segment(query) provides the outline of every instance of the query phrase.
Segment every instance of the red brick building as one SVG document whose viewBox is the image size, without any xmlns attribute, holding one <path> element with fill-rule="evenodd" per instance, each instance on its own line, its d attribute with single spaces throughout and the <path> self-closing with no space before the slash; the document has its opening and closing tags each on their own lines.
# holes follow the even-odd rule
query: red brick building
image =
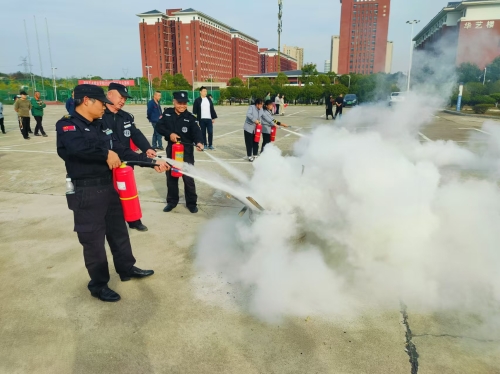
<svg viewBox="0 0 500 374">
<path fill-rule="evenodd" d="M 259 48 L 260 62 L 260 73 L 269 73 L 278 71 L 278 51 L 275 49 Z M 280 71 L 290 71 L 297 70 L 297 60 L 283 53 L 280 53 Z"/>
<path fill-rule="evenodd" d="M 475 63 L 482 69 L 500 55 L 500 2 L 496 0 L 468 0 L 470 1 L 451 2 L 436 15 L 414 38 L 416 49 L 440 53 L 444 50 L 455 55 L 455 61 L 456 65 L 466 62 Z"/>
<path fill-rule="evenodd" d="M 139 25 L 143 76 L 147 77 L 147 66 L 151 66 L 150 73 L 152 77 L 160 77 L 166 72 L 171 74 L 182 73 L 191 84 L 195 81 L 205 81 L 209 79 L 226 82 L 235 75 L 242 78 L 244 74 L 254 74 L 258 72 L 258 41 L 203 13 L 190 8 L 185 10 L 179 9 L 166 10 L 166 14 L 156 10 L 139 14 L 140 21 Z"/>
<path fill-rule="evenodd" d="M 389 57 L 387 51 L 389 22 L 390 12 L 390 0 L 341 0 L 341 15 L 340 38 L 338 57 L 338 74 L 347 74 L 352 73 L 368 74 L 382 72 L 386 72 L 386 61 Z"/>
</svg>

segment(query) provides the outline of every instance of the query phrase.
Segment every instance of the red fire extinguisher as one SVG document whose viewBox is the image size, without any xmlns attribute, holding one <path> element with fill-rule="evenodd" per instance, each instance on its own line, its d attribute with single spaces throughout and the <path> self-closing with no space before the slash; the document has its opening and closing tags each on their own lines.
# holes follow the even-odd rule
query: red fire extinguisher
<svg viewBox="0 0 500 374">
<path fill-rule="evenodd" d="M 255 129 L 255 131 L 254 142 L 259 143 L 260 141 L 262 130 L 262 125 L 259 123 L 257 123 Z"/>
<path fill-rule="evenodd" d="M 179 162 L 183 162 L 184 160 L 184 148 L 183 144 L 179 143 L 177 143 L 172 145 L 172 159 Z M 172 177 L 181 177 L 182 173 L 180 168 L 172 167 L 171 172 Z"/>
<path fill-rule="evenodd" d="M 132 167 L 128 166 L 123 162 L 120 167 L 113 169 L 113 178 L 114 186 L 119 195 L 122 205 L 125 221 L 130 222 L 136 221 L 142 218 L 142 214 L 134 174 Z"/>
<path fill-rule="evenodd" d="M 276 125 L 272 127 L 271 130 L 270 140 L 271 142 L 275 142 L 277 130 L 277 125 Z"/>
<path fill-rule="evenodd" d="M 136 152 L 136 151 L 140 149 L 133 143 L 132 139 L 130 139 L 130 147 L 132 151 Z"/>
</svg>

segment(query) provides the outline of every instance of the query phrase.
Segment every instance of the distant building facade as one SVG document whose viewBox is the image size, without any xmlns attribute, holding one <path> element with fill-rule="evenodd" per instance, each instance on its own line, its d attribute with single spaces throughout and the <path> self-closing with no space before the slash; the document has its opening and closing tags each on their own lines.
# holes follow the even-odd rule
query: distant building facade
<svg viewBox="0 0 500 374">
<path fill-rule="evenodd" d="M 304 49 L 299 47 L 294 46 L 290 46 L 284 45 L 283 48 L 283 53 L 293 58 L 297 61 L 297 69 L 302 69 L 304 62 Z"/>
<path fill-rule="evenodd" d="M 273 48 L 269 49 L 265 48 L 259 48 L 260 62 L 260 73 L 269 73 L 278 71 L 278 50 Z M 297 70 L 297 60 L 283 53 L 279 53 L 280 65 L 280 71 L 293 71 Z"/>
<path fill-rule="evenodd" d="M 341 21 L 339 42 L 338 63 L 337 74 L 344 74 L 355 73 L 364 74 L 370 74 L 386 71 L 387 47 L 390 10 L 390 0 L 340 0 L 341 4 Z"/>
<path fill-rule="evenodd" d="M 415 49 L 439 53 L 445 47 L 450 52 L 454 54 L 456 66 L 465 62 L 476 63 L 482 70 L 494 59 L 500 55 L 500 0 L 469 0 L 449 3 L 414 37 Z"/>
</svg>

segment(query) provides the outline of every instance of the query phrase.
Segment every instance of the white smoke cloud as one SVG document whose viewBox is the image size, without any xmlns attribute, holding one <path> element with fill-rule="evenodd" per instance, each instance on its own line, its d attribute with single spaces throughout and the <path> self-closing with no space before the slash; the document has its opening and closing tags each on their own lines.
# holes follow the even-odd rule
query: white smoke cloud
<svg viewBox="0 0 500 374">
<path fill-rule="evenodd" d="M 295 144 L 293 156 L 283 156 L 277 147 L 270 144 L 254 164 L 255 170 L 250 179 L 238 187 L 239 196 L 252 196 L 266 210 L 252 219 L 229 216 L 212 219 L 201 231 L 196 249 L 196 267 L 202 282 L 221 282 L 229 293 L 235 295 L 233 307 L 241 308 L 266 321 L 273 322 L 287 316 L 352 316 L 370 309 L 397 309 L 400 300 L 422 311 L 434 311 L 460 308 L 483 314 L 500 304 L 500 252 L 498 248 L 500 221 L 500 191 L 492 176 L 500 170 L 500 128 L 492 123 L 484 125 L 491 143 L 481 152 L 473 152 L 451 141 L 419 142 L 418 131 L 433 119 L 433 113 L 446 101 L 441 95 L 430 96 L 427 88 L 424 94 L 411 93 L 405 102 L 391 108 L 383 105 L 358 107 L 343 117 L 343 128 L 320 126 Z M 491 177 L 480 179 L 466 176 L 473 168 Z M 217 297 L 210 302 L 223 303 Z M 210 183 L 210 177 L 204 174 L 203 178 Z M 189 169 L 196 176 L 198 170 Z"/>
</svg>

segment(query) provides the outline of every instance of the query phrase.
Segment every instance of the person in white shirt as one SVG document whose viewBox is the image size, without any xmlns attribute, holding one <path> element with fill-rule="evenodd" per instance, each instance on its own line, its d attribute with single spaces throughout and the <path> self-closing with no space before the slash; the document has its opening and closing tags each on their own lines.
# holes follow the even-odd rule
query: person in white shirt
<svg viewBox="0 0 500 374">
<path fill-rule="evenodd" d="M 281 103 L 280 94 L 278 93 L 275 98 L 275 106 L 276 110 L 275 111 L 275 115 L 279 115 L 280 113 L 280 105 Z"/>
<path fill-rule="evenodd" d="M 193 113 L 198 120 L 201 129 L 204 146 L 207 149 L 212 150 L 216 149 L 213 146 L 213 125 L 217 117 L 212 100 L 207 97 L 207 91 L 206 87 L 202 86 L 199 90 L 201 95 L 194 101 L 193 108 Z M 208 134 L 208 142 L 207 139 L 207 132 Z"/>
<path fill-rule="evenodd" d="M 282 95 L 280 99 L 281 115 L 284 116 L 285 114 L 285 95 Z"/>
</svg>

